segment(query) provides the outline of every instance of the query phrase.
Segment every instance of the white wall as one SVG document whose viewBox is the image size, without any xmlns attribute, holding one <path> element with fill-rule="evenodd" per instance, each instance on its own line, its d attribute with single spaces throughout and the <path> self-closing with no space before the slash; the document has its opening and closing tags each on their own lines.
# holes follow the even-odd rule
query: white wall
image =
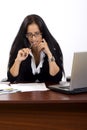
<svg viewBox="0 0 87 130">
<path fill-rule="evenodd" d="M 9 0 L 1 0 L 0 3 L 0 48 L 0 80 L 6 77 L 7 77 L 7 67 L 9 54 L 10 48 L 14 39 L 23 20 L 28 14 L 30 14 L 34 13 L 39 15 L 43 18 L 47 25 L 49 29 L 59 43 L 63 52 L 64 58 L 64 65 L 66 76 L 70 75 L 71 74 L 71 70 L 73 53 L 77 51 L 87 51 L 87 26 L 87 0 L 19 0 L 15 1 Z"/>
</svg>

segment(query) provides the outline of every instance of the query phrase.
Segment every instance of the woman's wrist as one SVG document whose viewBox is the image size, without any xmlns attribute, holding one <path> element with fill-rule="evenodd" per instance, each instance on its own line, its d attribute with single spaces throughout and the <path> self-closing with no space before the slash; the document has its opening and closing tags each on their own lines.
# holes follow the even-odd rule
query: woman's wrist
<svg viewBox="0 0 87 130">
<path fill-rule="evenodd" d="M 48 58 L 48 59 L 52 57 L 52 54 L 49 50 L 47 54 Z"/>
<path fill-rule="evenodd" d="M 51 52 L 49 52 L 48 55 L 48 61 L 51 62 L 55 61 L 55 57 L 53 56 Z"/>
<path fill-rule="evenodd" d="M 48 58 L 48 62 L 55 62 L 55 57 L 54 56 L 50 56 L 52 57 Z"/>
<path fill-rule="evenodd" d="M 15 60 L 16 63 L 21 64 L 21 62 L 17 57 Z"/>
</svg>

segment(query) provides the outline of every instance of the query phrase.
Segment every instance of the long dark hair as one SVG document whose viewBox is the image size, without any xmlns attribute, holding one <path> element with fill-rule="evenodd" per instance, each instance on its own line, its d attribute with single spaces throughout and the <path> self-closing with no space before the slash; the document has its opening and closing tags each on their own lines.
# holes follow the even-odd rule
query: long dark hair
<svg viewBox="0 0 87 130">
<path fill-rule="evenodd" d="M 11 48 L 10 53 L 8 68 L 10 68 L 14 62 L 15 59 L 17 55 L 19 49 L 20 50 L 22 48 L 24 48 L 29 47 L 29 43 L 30 44 L 26 37 L 26 34 L 28 25 L 33 24 L 31 23 L 36 23 L 38 26 L 42 34 L 42 37 L 46 40 L 51 51 L 53 50 L 51 49 L 55 47 L 55 45 L 58 49 L 56 50 L 60 50 L 58 52 L 60 56 L 61 54 L 61 63 L 63 59 L 61 50 L 59 45 L 55 39 L 51 34 L 42 18 L 40 16 L 33 14 L 31 15 L 26 16 L 21 25 L 17 35 L 13 43 Z"/>
</svg>

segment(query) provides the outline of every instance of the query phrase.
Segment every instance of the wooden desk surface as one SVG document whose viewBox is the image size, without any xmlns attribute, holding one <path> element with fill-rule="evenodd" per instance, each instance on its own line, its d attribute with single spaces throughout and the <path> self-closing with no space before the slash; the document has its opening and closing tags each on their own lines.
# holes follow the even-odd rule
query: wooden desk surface
<svg viewBox="0 0 87 130">
<path fill-rule="evenodd" d="M 0 103 L 5 103 L 3 104 L 8 103 L 12 103 L 10 104 L 17 103 L 15 104 L 19 103 L 18 104 L 22 103 L 23 104 L 28 103 L 26 104 L 35 103 L 43 104 L 46 103 L 87 103 L 87 93 L 76 94 L 74 95 L 69 95 L 56 92 L 55 92 L 48 90 L 47 91 L 43 91 L 29 92 L 22 92 L 24 93 L 19 92 L 11 94 L 6 94 L 0 95 Z"/>
<path fill-rule="evenodd" d="M 87 130 L 87 93 L 85 93 L 74 95 L 68 95 L 55 92 L 48 90 L 49 91 L 31 92 L 26 92 L 22 93 L 20 92 L 12 94 L 10 94 L 0 95 L 0 129 L 3 130 L 45 130 Z"/>
</svg>

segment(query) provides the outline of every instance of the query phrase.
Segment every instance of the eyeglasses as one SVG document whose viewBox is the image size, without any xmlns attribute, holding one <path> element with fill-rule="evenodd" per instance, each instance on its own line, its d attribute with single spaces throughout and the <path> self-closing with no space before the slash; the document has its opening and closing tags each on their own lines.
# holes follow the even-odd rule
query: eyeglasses
<svg viewBox="0 0 87 130">
<path fill-rule="evenodd" d="M 33 36 L 36 38 L 38 38 L 43 34 L 39 32 L 35 32 L 34 34 L 31 33 L 27 33 L 26 36 L 28 38 L 33 38 Z"/>
</svg>

